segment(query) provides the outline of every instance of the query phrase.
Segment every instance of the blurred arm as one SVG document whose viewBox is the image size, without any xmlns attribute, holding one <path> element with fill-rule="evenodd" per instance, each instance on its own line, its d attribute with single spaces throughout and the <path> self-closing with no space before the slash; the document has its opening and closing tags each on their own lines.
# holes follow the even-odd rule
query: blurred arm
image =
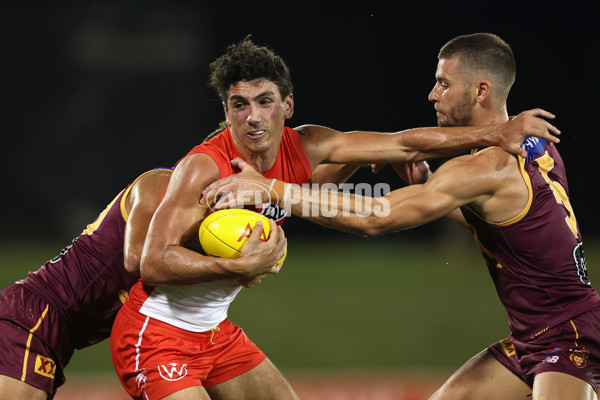
<svg viewBox="0 0 600 400">
<path fill-rule="evenodd" d="M 126 199 L 126 210 L 128 213 L 128 217 L 125 230 L 124 253 L 124 264 L 127 271 L 136 275 L 140 275 L 140 262 L 145 239 L 151 219 L 160 202 L 168 184 L 171 174 L 171 170 L 156 170 L 148 173 L 137 180 L 133 185 Z"/>
</svg>

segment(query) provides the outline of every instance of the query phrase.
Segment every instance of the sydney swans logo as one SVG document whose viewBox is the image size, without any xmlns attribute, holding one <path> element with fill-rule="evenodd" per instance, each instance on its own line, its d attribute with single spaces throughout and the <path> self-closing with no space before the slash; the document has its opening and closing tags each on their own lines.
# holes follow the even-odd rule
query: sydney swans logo
<svg viewBox="0 0 600 400">
<path fill-rule="evenodd" d="M 170 363 L 165 365 L 161 365 L 158 367 L 159 373 L 163 379 L 170 381 L 176 381 L 181 379 L 187 375 L 187 364 L 183 364 L 178 368 L 179 363 Z"/>
</svg>

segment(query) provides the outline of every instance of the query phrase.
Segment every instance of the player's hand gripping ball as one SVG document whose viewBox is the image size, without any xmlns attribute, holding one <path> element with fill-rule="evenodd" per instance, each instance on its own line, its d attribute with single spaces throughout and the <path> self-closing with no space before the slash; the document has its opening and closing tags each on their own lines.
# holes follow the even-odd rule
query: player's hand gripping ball
<svg viewBox="0 0 600 400">
<path fill-rule="evenodd" d="M 260 236 L 260 241 L 266 241 L 270 234 L 270 228 L 269 219 L 263 215 L 247 209 L 236 208 L 219 210 L 206 217 L 202 223 L 199 230 L 199 240 L 202 247 L 207 255 L 231 259 L 239 257 L 241 249 L 251 235 L 257 221 L 262 221 L 263 227 L 263 231 Z M 287 254 L 287 248 L 284 256 L 277 262 L 283 262 Z"/>
</svg>

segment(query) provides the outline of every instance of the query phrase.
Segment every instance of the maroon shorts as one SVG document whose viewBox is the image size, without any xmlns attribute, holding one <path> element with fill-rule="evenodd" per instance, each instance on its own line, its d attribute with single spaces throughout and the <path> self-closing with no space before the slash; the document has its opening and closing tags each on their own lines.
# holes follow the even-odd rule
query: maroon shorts
<svg viewBox="0 0 600 400">
<path fill-rule="evenodd" d="M 158 399 L 188 387 L 201 386 L 207 388 L 225 382 L 250 370 L 259 365 L 267 356 L 251 341 L 240 328 L 227 319 L 211 330 L 199 333 L 183 330 L 139 313 L 128 299 L 120 310 L 114 323 L 111 335 L 111 354 L 116 372 L 123 386 L 134 399 Z"/>
<path fill-rule="evenodd" d="M 0 292 L 0 347 L 2 355 L 0 359 L 0 374 L 14 378 L 46 392 L 52 397 L 58 387 L 64 383 L 65 379 L 63 369 L 71 358 L 74 352 L 74 348 L 70 340 L 67 328 L 56 312 L 42 299 L 19 284 L 13 284 Z"/>
<path fill-rule="evenodd" d="M 600 307 L 579 315 L 557 326 L 550 328 L 540 335 L 529 341 L 525 342 L 512 338 L 505 339 L 487 348 L 497 360 L 531 387 L 537 374 L 550 371 L 564 373 L 580 379 L 590 384 L 596 392 L 600 382 Z"/>
</svg>

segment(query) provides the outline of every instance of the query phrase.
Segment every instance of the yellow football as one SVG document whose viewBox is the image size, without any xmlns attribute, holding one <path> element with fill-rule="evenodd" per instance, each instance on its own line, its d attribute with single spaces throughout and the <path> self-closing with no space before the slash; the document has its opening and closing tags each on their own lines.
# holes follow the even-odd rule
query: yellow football
<svg viewBox="0 0 600 400">
<path fill-rule="evenodd" d="M 260 240 L 265 241 L 269 238 L 270 228 L 269 219 L 263 215 L 247 209 L 235 208 L 217 211 L 207 216 L 202 223 L 199 230 L 199 241 L 204 251 L 207 255 L 225 258 L 238 258 L 242 248 L 252 233 L 256 222 L 262 221 L 263 227 L 263 232 L 261 233 Z M 279 262 L 283 262 L 287 254 L 287 248 L 286 252 Z"/>
</svg>

